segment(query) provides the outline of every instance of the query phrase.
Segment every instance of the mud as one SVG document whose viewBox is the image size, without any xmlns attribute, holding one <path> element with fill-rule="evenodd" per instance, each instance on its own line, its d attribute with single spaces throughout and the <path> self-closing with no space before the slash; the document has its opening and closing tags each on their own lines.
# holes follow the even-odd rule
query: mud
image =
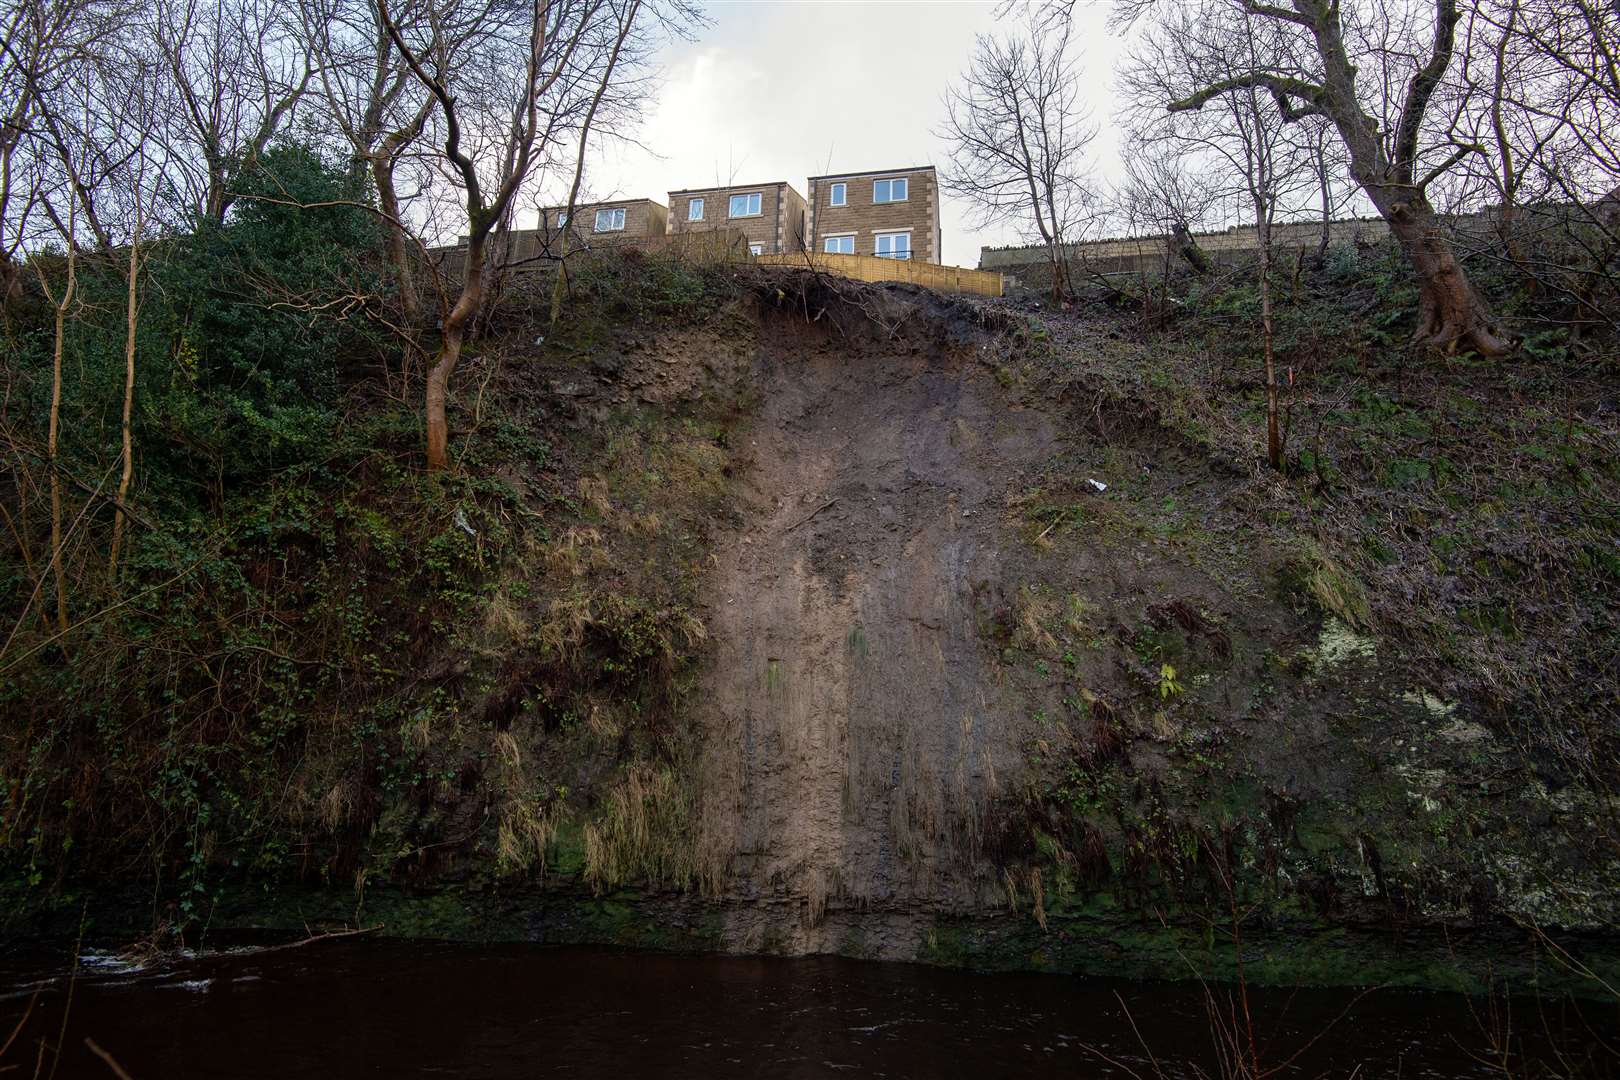
<svg viewBox="0 0 1620 1080">
<path fill-rule="evenodd" d="M 987 657 L 981 629 L 992 599 L 1013 590 L 999 520 L 1012 492 L 1058 445 L 1050 415 L 1011 404 L 974 348 L 872 333 L 855 338 L 795 327 L 785 318 L 769 326 L 754 370 L 763 404 L 747 443 L 745 486 L 750 523 L 717 548 L 704 613 L 716 647 L 703 692 L 703 844 L 728 867 L 733 894 L 793 910 L 795 918 L 756 920 L 735 928 L 744 947 L 770 923 L 783 951 L 818 952 L 848 932 L 827 911 L 926 908 L 939 912 L 979 910 L 1004 903 L 1000 874 L 983 854 L 996 803 L 1019 776 L 1031 724 Z"/>
</svg>

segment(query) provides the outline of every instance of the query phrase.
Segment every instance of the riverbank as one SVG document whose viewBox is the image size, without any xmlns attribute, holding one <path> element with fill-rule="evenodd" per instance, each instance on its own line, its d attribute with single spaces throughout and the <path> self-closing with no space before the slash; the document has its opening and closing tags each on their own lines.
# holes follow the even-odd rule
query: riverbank
<svg viewBox="0 0 1620 1080">
<path fill-rule="evenodd" d="M 918 290 L 624 258 L 581 269 L 564 324 L 545 327 L 546 287 L 512 288 L 468 359 L 450 476 L 419 472 L 412 416 L 367 378 L 350 386 L 345 425 L 315 459 L 236 485 L 218 509 L 191 508 L 132 540 L 145 591 L 100 618 L 92 647 L 46 643 L 8 687 L 9 930 L 123 936 L 173 942 L 231 929 L 378 925 L 399 936 L 918 960 L 965 967 L 1216 978 L 1283 984 L 1573 988 L 1593 980 L 1548 955 L 1541 932 L 1612 984 L 1619 899 L 1613 761 L 1620 432 L 1612 355 L 1576 341 L 1501 363 L 1406 353 L 1393 340 L 1413 297 L 1385 263 L 1328 267 L 1282 307 L 1279 348 L 1293 374 L 1287 471 L 1266 469 L 1248 284 L 1229 277 L 1151 313 L 1111 294 L 1078 311 L 948 300 Z"/>
</svg>

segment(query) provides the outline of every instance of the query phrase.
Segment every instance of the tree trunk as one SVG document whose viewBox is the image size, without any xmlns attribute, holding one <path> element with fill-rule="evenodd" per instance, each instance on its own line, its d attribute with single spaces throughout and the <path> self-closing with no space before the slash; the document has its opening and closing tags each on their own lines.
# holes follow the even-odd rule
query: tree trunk
<svg viewBox="0 0 1620 1080">
<path fill-rule="evenodd" d="M 132 447 L 132 408 L 134 388 L 138 313 L 138 289 L 139 249 L 142 222 L 138 210 L 130 245 L 126 318 L 126 373 L 121 424 L 121 444 L 122 470 L 117 496 L 108 572 L 110 581 L 116 581 L 121 542 L 125 524 L 124 509 L 131 483 L 133 470 Z"/>
<path fill-rule="evenodd" d="M 1368 185 L 1368 191 L 1413 268 L 1419 283 L 1419 324 L 1413 336 L 1413 343 L 1440 348 L 1448 352 L 1473 351 L 1483 356 L 1498 356 L 1510 351 L 1507 344 L 1497 333 L 1492 315 L 1467 278 L 1442 230 L 1431 205 L 1421 194 L 1414 195 L 1409 188 Z"/>
<path fill-rule="evenodd" d="M 426 376 L 425 405 L 427 464 L 430 471 L 441 471 L 448 468 L 448 433 L 446 411 L 449 384 L 459 358 L 467 325 L 482 305 L 485 246 L 488 233 L 475 231 L 470 237 L 461 293 L 445 321 L 440 349 Z"/>
<path fill-rule="evenodd" d="M 1191 233 L 1185 223 L 1179 221 L 1174 224 L 1171 236 L 1172 247 L 1189 265 L 1200 276 L 1208 274 L 1210 270 L 1208 258 Z"/>
<path fill-rule="evenodd" d="M 1317 158 L 1317 169 L 1322 199 L 1321 226 L 1318 244 L 1313 265 L 1316 270 L 1325 267 L 1332 236 L 1332 210 L 1331 181 L 1322 153 L 1319 147 Z"/>
<path fill-rule="evenodd" d="M 417 290 L 405 233 L 399 218 L 399 204 L 394 179 L 394 169 L 391 158 L 385 156 L 390 152 L 386 144 L 384 149 L 371 156 L 370 160 L 374 182 L 378 192 L 379 206 L 386 219 L 385 252 L 389 263 L 393 268 L 399 292 L 402 312 L 408 325 L 415 327 L 421 324 L 422 306 Z"/>
<path fill-rule="evenodd" d="M 1257 218 L 1257 235 L 1259 262 L 1259 283 L 1262 319 L 1264 362 L 1267 399 L 1267 446 L 1268 462 L 1274 470 L 1281 471 L 1283 464 L 1279 421 L 1278 392 L 1275 367 L 1272 301 L 1270 283 L 1271 257 L 1271 242 L 1269 212 L 1268 208 L 1261 210 Z"/>
<path fill-rule="evenodd" d="M 52 391 L 48 424 L 48 455 L 51 505 L 51 561 L 56 597 L 56 618 L 58 630 L 65 634 L 69 627 L 65 573 L 63 562 L 62 511 L 58 462 L 59 426 L 66 313 L 72 302 L 76 288 L 76 248 L 70 243 L 67 250 L 67 278 L 63 295 L 55 303 Z"/>
</svg>

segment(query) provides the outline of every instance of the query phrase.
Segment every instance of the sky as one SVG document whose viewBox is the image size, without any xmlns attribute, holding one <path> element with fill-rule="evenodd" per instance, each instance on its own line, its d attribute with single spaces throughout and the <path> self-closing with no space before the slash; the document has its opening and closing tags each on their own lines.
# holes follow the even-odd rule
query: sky
<svg viewBox="0 0 1620 1080">
<path fill-rule="evenodd" d="M 705 5 L 711 22 L 692 42 L 677 43 L 664 51 L 664 87 L 639 136 L 644 149 L 620 144 L 602 147 L 591 162 L 587 183 L 592 199 L 649 197 L 666 204 L 668 191 L 734 182 L 748 184 L 786 180 L 803 194 L 809 175 L 924 165 L 945 166 L 947 147 L 936 134 L 944 121 L 943 92 L 969 63 L 976 35 L 996 29 L 996 3 L 940 0 L 729 0 Z M 1076 4 L 1076 39 L 1082 46 L 1080 66 L 1099 121 L 1111 111 L 1112 74 L 1118 43 L 1106 31 L 1107 5 L 1083 0 Z M 970 229 L 967 208 L 947 197 L 942 200 L 943 263 L 976 267 L 980 246 L 1018 242 L 1016 229 Z M 1115 153 L 1106 132 L 1093 147 L 1101 159 Z"/>
</svg>

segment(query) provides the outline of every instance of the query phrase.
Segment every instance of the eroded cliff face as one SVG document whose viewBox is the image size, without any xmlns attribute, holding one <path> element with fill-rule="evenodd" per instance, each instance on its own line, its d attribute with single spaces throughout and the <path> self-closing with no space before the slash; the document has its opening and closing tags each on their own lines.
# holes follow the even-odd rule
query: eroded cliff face
<svg viewBox="0 0 1620 1080">
<path fill-rule="evenodd" d="M 1264 525 L 1264 482 L 1204 455 L 1127 402 L 1052 394 L 971 311 L 922 296 L 889 293 L 878 316 L 829 325 L 766 307 L 751 376 L 758 406 L 736 449 L 735 485 L 742 524 L 717 538 L 700 593 L 709 645 L 692 703 L 699 860 L 711 869 L 726 948 L 924 957 L 940 950 L 936 927 L 982 920 L 1028 924 L 1038 952 L 1154 910 L 1221 911 L 1237 896 L 1320 926 L 1524 920 L 1598 926 L 1610 870 L 1584 856 L 1567 829 L 1533 827 L 1548 805 L 1532 782 L 1480 799 L 1456 785 L 1484 769 L 1524 770 L 1515 746 L 1425 690 L 1426 677 L 1373 632 L 1347 625 L 1315 597 L 1321 567 Z M 1596 811 L 1588 796 L 1571 796 L 1562 825 Z"/>
<path fill-rule="evenodd" d="M 486 474 L 455 501 L 413 487 L 385 502 L 357 471 L 323 573 L 368 581 L 382 659 L 361 725 L 323 724 L 324 755 L 299 742 L 247 780 L 288 794 L 287 863 L 219 888 L 213 926 L 383 921 L 393 933 L 866 956 L 1182 976 L 1190 953 L 1229 973 L 1237 909 L 1251 977 L 1284 982 L 1445 981 L 1472 939 L 1479 972 L 1529 940 L 1516 923 L 1601 932 L 1618 910 L 1615 860 L 1602 849 L 1603 793 L 1528 759 L 1522 742 L 1482 705 L 1478 675 L 1461 660 L 1441 670 L 1382 632 L 1295 490 L 1201 437 L 1141 358 L 1120 362 L 1106 330 L 1073 321 L 1058 344 L 1009 313 L 904 288 L 830 285 L 807 274 L 725 291 L 725 304 L 674 327 L 580 321 L 538 343 L 530 325 L 512 326 L 511 384 L 492 388 Z M 133 932 L 150 932 L 151 890 L 127 906 Z M 372 536 L 387 521 L 411 527 L 399 536 Z M 422 564 L 401 578 L 399 552 Z M 210 835 L 220 862 L 236 853 Z"/>
<path fill-rule="evenodd" d="M 1001 903 L 1002 881 L 984 852 L 995 803 L 1021 776 L 1031 720 L 1000 680 L 980 633 L 992 600 L 1014 588 L 1003 552 L 1001 519 L 1008 493 L 1028 471 L 1051 456 L 1056 438 L 1049 416 L 1010 404 L 971 346 L 907 347 L 905 340 L 850 343 L 832 335 L 799 332 L 768 337 L 756 364 L 762 409 L 746 440 L 744 487 L 749 524 L 719 545 L 704 596 L 714 651 L 701 694 L 703 842 L 727 858 L 737 895 L 803 904 L 793 948 L 814 949 L 827 945 L 818 931 L 827 908 L 972 910 Z"/>
</svg>

